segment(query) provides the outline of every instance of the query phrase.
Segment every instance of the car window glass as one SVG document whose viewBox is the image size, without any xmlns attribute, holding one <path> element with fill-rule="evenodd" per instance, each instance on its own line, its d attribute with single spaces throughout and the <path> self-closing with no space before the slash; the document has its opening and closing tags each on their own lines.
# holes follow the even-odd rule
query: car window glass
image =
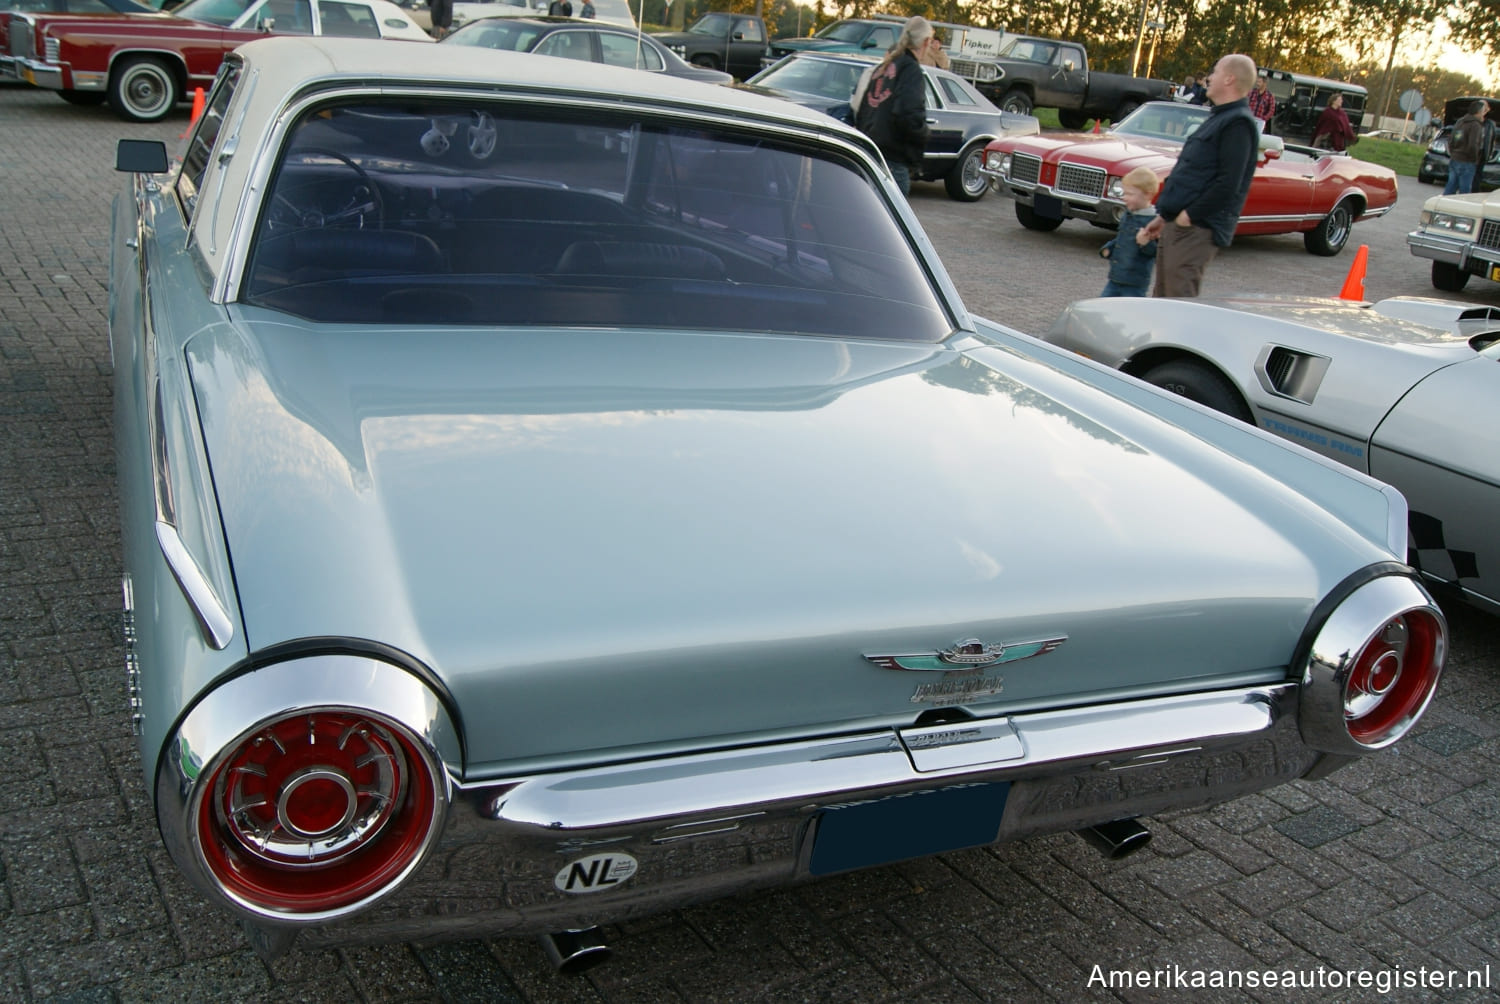
<svg viewBox="0 0 1500 1004">
<path fill-rule="evenodd" d="M 94 14 L 99 13 L 114 13 L 113 9 L 100 0 L 67 0 L 65 8 L 68 13 Z M 41 4 L 29 9 L 41 9 Z"/>
<path fill-rule="evenodd" d="M 943 93 L 949 104 L 973 109 L 978 104 L 974 97 L 967 92 L 959 81 L 952 78 L 944 77 L 939 78 Z"/>
<path fill-rule="evenodd" d="M 930 109 L 943 107 L 942 102 L 936 91 L 934 81 L 930 76 L 924 75 L 924 103 L 926 107 Z"/>
<path fill-rule="evenodd" d="M 1073 70 L 1081 69 L 1085 64 L 1082 50 L 1069 46 L 1059 47 L 1055 61 L 1059 67 L 1071 62 Z"/>
<path fill-rule="evenodd" d="M 470 23 L 446 38 L 443 44 L 483 47 L 508 51 L 529 51 L 533 43 L 541 33 L 541 29 L 535 24 L 518 23 L 507 18 L 485 18 Z"/>
<path fill-rule="evenodd" d="M 907 234 L 875 182 L 874 167 L 840 153 L 725 127 L 692 126 L 608 107 L 536 108 L 520 102 L 446 103 L 409 99 L 315 106 L 293 124 L 272 169 L 238 298 L 254 305 L 330 323 L 635 326 L 938 341 L 951 331 L 951 321 Z"/>
<path fill-rule="evenodd" d="M 716 38 L 724 36 L 728 30 L 729 15 L 711 13 L 705 15 L 689 29 L 692 33 L 701 34 Z"/>
<path fill-rule="evenodd" d="M 538 54 L 583 61 L 594 61 L 594 55 L 588 32 L 581 31 L 560 31 L 547 36 L 540 41 L 533 51 Z"/>
<path fill-rule="evenodd" d="M 746 19 L 740 21 L 736 28 L 741 33 L 743 41 L 754 42 L 762 42 L 766 40 L 760 22 Z"/>
<path fill-rule="evenodd" d="M 881 27 L 876 29 L 871 33 L 870 37 L 874 44 L 873 48 L 882 52 L 895 45 L 897 35 L 893 29 Z"/>
<path fill-rule="evenodd" d="M 227 26 L 233 23 L 245 13 L 249 5 L 246 0 L 191 0 L 171 12 L 176 16 L 204 23 Z"/>
<path fill-rule="evenodd" d="M 247 24 L 261 30 L 271 30 L 278 34 L 312 34 L 313 28 L 309 0 L 265 0 L 259 6 L 251 11 Z"/>
<path fill-rule="evenodd" d="M 319 12 L 322 24 L 322 32 L 326 35 L 348 37 L 380 38 L 380 29 L 372 10 L 367 4 L 340 2 L 336 0 L 319 0 Z"/>
<path fill-rule="evenodd" d="M 600 32 L 597 36 L 602 54 L 602 61 L 607 64 L 658 72 L 665 68 L 665 64 L 659 52 L 649 43 L 626 35 L 610 32 Z"/>
<path fill-rule="evenodd" d="M 177 185 L 178 194 L 187 215 L 191 220 L 196 210 L 197 195 L 209 165 L 212 152 L 223 126 L 225 113 L 240 79 L 240 68 L 238 64 L 224 63 L 208 97 L 203 113 L 193 130 L 184 153 L 182 170 L 179 175 Z"/>
</svg>

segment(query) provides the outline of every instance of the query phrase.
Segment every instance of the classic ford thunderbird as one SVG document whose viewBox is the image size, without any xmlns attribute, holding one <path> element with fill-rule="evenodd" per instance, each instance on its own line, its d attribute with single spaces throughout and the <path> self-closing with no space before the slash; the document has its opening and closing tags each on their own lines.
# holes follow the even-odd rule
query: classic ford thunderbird
<svg viewBox="0 0 1500 1004">
<path fill-rule="evenodd" d="M 124 547 L 128 686 L 162 840 L 194 885 L 244 919 L 258 949 L 502 933 L 541 935 L 561 965 L 598 957 L 595 926 L 729 893 L 1034 835 L 1076 831 L 1119 854 L 1147 838 L 1137 816 L 1220 801 L 1346 766 L 1403 738 L 1432 698 L 1445 657 L 1446 623 L 1405 558 L 1406 504 L 1390 487 L 1148 385 L 968 313 L 871 141 L 825 114 L 772 98 L 624 69 L 484 50 L 320 38 L 265 38 L 231 54 L 176 164 L 158 142 L 122 140 L 118 164 L 131 178 L 114 205 L 110 308 Z"/>
<path fill-rule="evenodd" d="M 1206 107 L 1152 101 L 1139 107 L 1103 134 L 1050 134 L 1034 137 L 1003 137 L 988 145 L 984 170 L 1000 192 L 1014 199 L 1017 219 L 1030 230 L 1052 231 L 1067 219 L 1080 219 L 1113 228 L 1124 212 L 1122 178 L 1133 169 L 1146 166 L 1164 180 L 1173 168 L 1184 142 L 1210 114 Z M 1306 250 L 1320 256 L 1335 256 L 1346 245 L 1354 222 L 1383 216 L 1397 201 L 1397 181 L 1393 170 L 1343 154 L 1285 143 L 1280 137 L 1268 135 L 1261 138 L 1260 156 L 1236 235 L 1302 233 Z"/>
</svg>

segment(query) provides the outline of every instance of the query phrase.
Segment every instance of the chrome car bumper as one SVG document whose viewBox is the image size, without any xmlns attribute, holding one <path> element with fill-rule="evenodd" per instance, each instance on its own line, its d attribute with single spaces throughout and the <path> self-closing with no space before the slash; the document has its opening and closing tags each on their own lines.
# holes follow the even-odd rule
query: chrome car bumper
<svg viewBox="0 0 1500 1004">
<path fill-rule="evenodd" d="M 907 857 L 1072 830 L 1137 815 L 1211 804 L 1348 762 L 1307 747 L 1298 732 L 1299 685 L 1282 684 L 669 758 L 608 768 L 458 785 L 445 830 L 430 860 L 399 893 L 372 910 L 333 924 L 300 928 L 303 946 L 377 942 L 421 937 L 540 933 L 621 921 L 745 889 L 784 884 L 838 871 L 839 844 L 842 813 L 863 815 L 868 828 L 903 817 L 917 828 Z M 954 842 L 942 820 L 957 798 L 1003 805 L 986 839 Z"/>
<path fill-rule="evenodd" d="M 1043 216 L 1050 218 L 1075 219 L 1112 226 L 1118 224 L 1125 211 L 1123 203 L 1109 198 L 1098 199 L 1072 192 L 1064 192 L 1047 185 L 1016 181 L 997 171 L 981 166 L 980 173 L 989 178 L 995 191 L 1025 205 L 1033 206 Z M 1059 214 L 1054 217 L 1052 210 Z"/>
<path fill-rule="evenodd" d="M 1407 242 L 1414 255 L 1453 265 L 1465 272 L 1500 280 L 1500 249 L 1485 247 L 1471 241 L 1417 230 L 1407 234 Z"/>
<path fill-rule="evenodd" d="M 13 58 L 11 71 L 15 76 L 8 79 L 20 79 L 39 87 L 55 90 L 63 90 L 66 86 L 64 69 L 58 65 L 30 60 Z M 87 89 L 102 90 L 104 85 L 102 81 Z M 0 66 L 0 79 L 6 79 L 6 71 Z"/>
</svg>

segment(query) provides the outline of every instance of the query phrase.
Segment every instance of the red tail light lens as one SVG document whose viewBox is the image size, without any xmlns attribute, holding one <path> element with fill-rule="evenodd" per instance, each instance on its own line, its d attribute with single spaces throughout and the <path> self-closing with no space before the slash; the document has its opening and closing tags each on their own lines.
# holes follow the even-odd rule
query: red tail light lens
<svg viewBox="0 0 1500 1004">
<path fill-rule="evenodd" d="M 1413 723 L 1436 687 L 1441 659 L 1443 631 L 1436 619 L 1424 611 L 1411 611 L 1387 621 L 1368 641 L 1358 655 L 1345 681 L 1344 710 L 1348 731 L 1353 739 L 1364 745 L 1379 745 L 1388 738 L 1397 738 Z"/>
<path fill-rule="evenodd" d="M 417 864 L 430 840 L 439 815 L 440 773 L 421 745 L 398 724 L 354 709 L 325 709 L 295 713 L 257 729 L 221 758 L 206 782 L 197 817 L 198 839 L 205 863 L 228 895 L 261 911 L 305 917 L 350 908 L 384 891 Z"/>
<path fill-rule="evenodd" d="M 1418 720 L 1434 694 L 1446 657 L 1447 624 L 1423 587 L 1411 576 L 1392 574 L 1370 579 L 1345 596 L 1319 626 L 1306 655 L 1299 706 L 1299 726 L 1304 740 L 1314 749 L 1341 755 L 1361 754 L 1396 743 Z"/>
</svg>

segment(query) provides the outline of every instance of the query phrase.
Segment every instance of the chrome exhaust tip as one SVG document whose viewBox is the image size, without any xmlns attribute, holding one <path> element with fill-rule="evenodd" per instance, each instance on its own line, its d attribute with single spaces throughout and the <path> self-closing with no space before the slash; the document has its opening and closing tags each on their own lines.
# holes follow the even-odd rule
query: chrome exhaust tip
<svg viewBox="0 0 1500 1004">
<path fill-rule="evenodd" d="M 608 960 L 612 952 L 605 942 L 598 927 L 579 930 L 569 930 L 542 935 L 539 939 L 545 953 L 557 972 L 567 974 L 580 973 Z"/>
<path fill-rule="evenodd" d="M 1108 822 L 1078 830 L 1077 834 L 1096 847 L 1109 860 L 1119 860 L 1145 847 L 1151 840 L 1151 833 L 1134 818 Z"/>
</svg>

